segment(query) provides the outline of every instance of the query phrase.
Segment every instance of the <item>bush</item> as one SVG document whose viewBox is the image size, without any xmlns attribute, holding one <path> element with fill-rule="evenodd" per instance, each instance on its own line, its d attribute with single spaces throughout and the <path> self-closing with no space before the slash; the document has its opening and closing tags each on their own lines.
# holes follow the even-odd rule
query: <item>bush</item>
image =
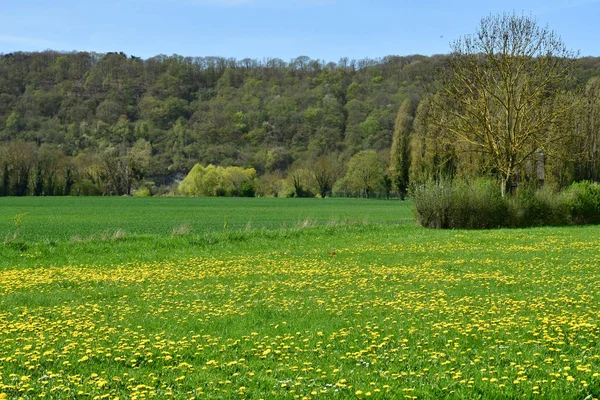
<svg viewBox="0 0 600 400">
<path fill-rule="evenodd" d="M 600 185 L 597 183 L 590 183 L 591 182 L 587 181 L 572 184 L 566 191 L 567 203 L 571 217 L 574 223 L 579 224 L 596 224 L 600 223 Z"/>
<path fill-rule="evenodd" d="M 137 190 L 133 193 L 134 198 L 135 197 L 147 197 L 151 196 L 151 192 L 150 189 L 144 186 L 142 186 Z"/>
<path fill-rule="evenodd" d="M 241 197 L 255 197 L 256 192 L 255 187 L 251 182 L 243 182 L 241 186 L 239 193 L 240 198 Z"/>
<path fill-rule="evenodd" d="M 571 224 L 571 219 L 567 202 L 564 193 L 555 193 L 548 189 L 544 188 L 537 190 L 530 189 L 525 187 L 518 190 L 516 196 L 507 198 L 510 211 L 509 226 L 516 227 L 549 226 L 566 225 Z"/>
<path fill-rule="evenodd" d="M 560 193 L 556 193 L 547 188 L 536 190 L 525 187 L 519 188 L 516 196 L 501 197 L 497 184 L 488 180 L 478 180 L 471 184 L 459 181 L 439 180 L 412 187 L 411 192 L 415 206 L 417 220 L 422 226 L 432 228 L 483 229 L 506 227 L 521 227 L 600 223 L 600 185 L 587 182 L 577 183 Z"/>
<path fill-rule="evenodd" d="M 492 181 L 480 179 L 471 184 L 463 182 L 459 182 L 453 185 L 450 218 L 450 226 L 458 228 L 473 229 L 488 229 L 506 226 L 506 222 L 509 211 L 508 205 L 505 199 L 501 195 L 496 184 Z"/>
<path fill-rule="evenodd" d="M 424 227 L 433 228 L 441 228 L 443 229 L 451 227 L 448 220 L 450 207 L 452 200 L 452 186 L 451 181 L 447 180 L 433 181 L 433 180 L 423 184 L 415 186 L 411 190 L 416 212 L 416 218 L 418 223 Z"/>
<path fill-rule="evenodd" d="M 471 184 L 464 182 L 453 182 L 449 180 L 431 181 L 413 188 L 411 192 L 416 208 L 418 222 L 423 226 L 434 228 L 488 229 L 500 227 L 505 225 L 508 213 L 508 206 L 506 201 L 501 197 L 496 185 L 492 182 L 487 180 L 478 180 Z"/>
<path fill-rule="evenodd" d="M 80 196 L 98 196 L 102 194 L 102 190 L 94 183 L 88 179 L 82 179 L 82 180 L 74 184 L 73 188 L 71 189 L 71 193 Z"/>
</svg>

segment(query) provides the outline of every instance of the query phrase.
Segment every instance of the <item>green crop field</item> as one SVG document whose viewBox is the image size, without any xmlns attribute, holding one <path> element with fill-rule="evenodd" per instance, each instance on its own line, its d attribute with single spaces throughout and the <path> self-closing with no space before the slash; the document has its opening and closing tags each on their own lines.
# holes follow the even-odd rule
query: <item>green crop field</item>
<svg viewBox="0 0 600 400">
<path fill-rule="evenodd" d="M 0 399 L 75 399 L 220 398 L 231 399 L 396 398 L 457 398 L 512 399 L 516 398 L 591 399 L 600 397 L 600 233 L 597 226 L 478 231 L 433 231 L 414 226 L 410 202 L 327 199 L 7 198 L 0 202 Z"/>
<path fill-rule="evenodd" d="M 131 234 L 170 235 L 173 229 L 183 225 L 188 225 L 192 234 L 203 234 L 221 231 L 226 224 L 231 231 L 244 230 L 293 228 L 305 225 L 329 225 L 347 222 L 395 223 L 406 222 L 412 219 L 412 213 L 409 206 L 399 207 L 399 201 L 368 201 L 357 199 L 325 199 L 231 198 L 184 198 L 68 197 L 24 197 L 20 198 L 0 198 L 0 233 L 11 232 L 14 227 L 14 215 L 24 214 L 20 238 L 27 241 L 68 240 L 74 237 L 86 238 L 119 229 Z"/>
</svg>

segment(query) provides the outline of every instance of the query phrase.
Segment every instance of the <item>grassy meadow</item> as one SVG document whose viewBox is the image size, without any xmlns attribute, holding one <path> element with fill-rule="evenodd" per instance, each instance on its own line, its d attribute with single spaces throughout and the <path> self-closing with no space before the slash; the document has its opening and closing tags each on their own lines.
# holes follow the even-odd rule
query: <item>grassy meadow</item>
<svg viewBox="0 0 600 400">
<path fill-rule="evenodd" d="M 597 226 L 478 231 L 427 230 L 414 225 L 410 202 L 343 199 L 2 198 L 0 206 L 0 399 L 128 399 L 169 398 L 278 399 L 349 398 L 398 399 L 457 398 L 512 399 L 517 398 L 600 399 L 600 231 Z"/>
</svg>

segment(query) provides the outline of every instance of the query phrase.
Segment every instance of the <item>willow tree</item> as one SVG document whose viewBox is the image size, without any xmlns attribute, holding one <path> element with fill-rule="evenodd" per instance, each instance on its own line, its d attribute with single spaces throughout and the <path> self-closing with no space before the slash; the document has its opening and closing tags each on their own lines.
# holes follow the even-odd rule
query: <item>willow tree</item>
<svg viewBox="0 0 600 400">
<path fill-rule="evenodd" d="M 518 170 L 540 158 L 541 153 L 548 155 L 565 139 L 565 133 L 551 128 L 569 109 L 567 105 L 562 105 L 554 101 L 572 70 L 575 54 L 568 49 L 557 34 L 546 27 L 540 27 L 533 17 L 506 14 L 483 18 L 476 33 L 461 37 L 452 44 L 452 52 L 446 72 L 442 80 L 442 95 L 445 99 L 440 103 L 438 120 L 453 139 L 458 150 L 481 152 L 490 165 L 490 169 L 500 178 L 502 195 L 510 187 Z"/>
<path fill-rule="evenodd" d="M 576 125 L 574 129 L 577 134 L 580 141 L 581 156 L 578 160 L 580 164 L 580 179 L 585 180 L 600 181 L 600 77 L 593 77 L 586 85 L 575 113 L 574 121 Z"/>
</svg>

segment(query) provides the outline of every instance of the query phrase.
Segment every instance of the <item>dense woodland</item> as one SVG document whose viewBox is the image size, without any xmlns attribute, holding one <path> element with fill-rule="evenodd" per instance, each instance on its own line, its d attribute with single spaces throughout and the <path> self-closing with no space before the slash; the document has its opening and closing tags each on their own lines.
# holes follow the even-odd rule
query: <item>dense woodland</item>
<svg viewBox="0 0 600 400">
<path fill-rule="evenodd" d="M 456 149 L 446 149 L 431 121 L 432 88 L 450 56 L 392 56 L 375 60 L 342 60 L 332 64 L 302 56 L 288 62 L 278 59 L 263 60 L 158 56 L 146 60 L 120 53 L 101 54 L 82 52 L 64 53 L 47 51 L 36 53 L 15 53 L 0 55 L 0 195 L 88 195 L 161 194 L 175 192 L 177 186 L 197 163 L 204 172 L 210 164 L 219 184 L 206 195 L 360 195 L 404 193 L 409 185 L 440 173 L 468 176 L 475 168 L 484 169 L 479 161 L 458 163 Z M 581 179 L 599 180 L 600 168 L 600 58 L 579 58 L 559 100 L 573 105 L 568 114 L 551 128 L 574 134 L 561 155 L 546 155 L 541 166 L 527 166 L 520 174 L 535 173 L 547 181 L 562 185 Z M 240 186 L 222 179 L 235 175 L 248 177 L 253 188 L 240 191 Z"/>
</svg>

